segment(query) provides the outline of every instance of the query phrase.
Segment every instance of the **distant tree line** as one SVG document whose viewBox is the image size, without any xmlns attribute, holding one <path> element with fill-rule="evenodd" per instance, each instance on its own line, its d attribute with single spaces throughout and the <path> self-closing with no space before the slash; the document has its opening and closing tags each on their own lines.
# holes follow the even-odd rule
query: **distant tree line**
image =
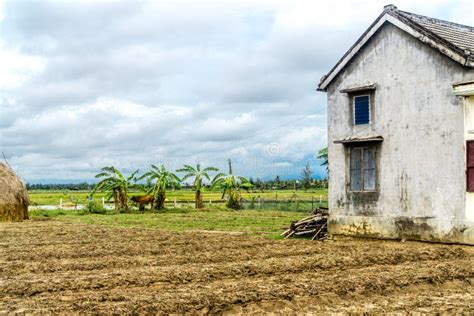
<svg viewBox="0 0 474 316">
<path fill-rule="evenodd" d="M 295 189 L 299 190 L 304 189 L 312 189 L 327 188 L 328 184 L 327 179 L 310 179 L 309 182 L 303 182 L 303 179 L 299 180 L 281 180 L 280 176 L 276 176 L 276 178 L 272 180 L 262 180 L 258 178 L 255 179 L 250 176 L 249 181 L 253 186 L 253 190 L 283 190 L 287 189 L 291 190 Z M 33 184 L 27 183 L 26 186 L 28 190 L 66 190 L 89 191 L 95 187 L 95 183 L 82 182 L 82 183 L 42 184 Z M 193 187 L 191 183 L 184 182 L 181 187 L 175 189 L 190 189 Z M 204 184 L 201 186 L 208 188 L 209 185 Z M 145 188 L 148 184 L 144 184 Z"/>
<path fill-rule="evenodd" d="M 328 179 L 313 179 L 313 178 L 297 180 L 281 180 L 280 176 L 276 176 L 274 180 L 263 180 L 250 178 L 249 181 L 253 186 L 253 190 L 300 190 L 317 189 L 328 188 Z"/>
<path fill-rule="evenodd" d="M 29 190 L 81 190 L 88 191 L 92 189 L 95 185 L 94 183 L 80 182 L 82 183 L 68 183 L 54 184 L 40 183 L 36 184 L 26 183 L 26 188 Z"/>
</svg>

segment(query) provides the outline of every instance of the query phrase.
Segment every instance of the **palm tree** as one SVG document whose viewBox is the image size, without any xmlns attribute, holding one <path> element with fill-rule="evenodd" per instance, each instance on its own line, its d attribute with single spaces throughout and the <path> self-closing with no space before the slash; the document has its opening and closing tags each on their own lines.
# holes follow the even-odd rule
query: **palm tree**
<svg viewBox="0 0 474 316">
<path fill-rule="evenodd" d="M 164 207 L 166 196 L 166 191 L 168 187 L 172 187 L 172 188 L 180 186 L 181 179 L 173 173 L 169 171 L 162 164 L 159 168 L 155 165 L 151 165 L 151 170 L 139 177 L 138 180 L 146 178 L 148 184 L 154 183 L 147 193 L 151 193 L 154 197 L 154 205 L 155 209 L 163 209 Z"/>
<path fill-rule="evenodd" d="M 324 160 L 323 161 L 321 165 L 322 166 L 326 166 L 326 170 L 328 171 L 328 147 L 325 147 L 319 150 L 317 158 L 320 159 Z"/>
<path fill-rule="evenodd" d="M 226 206 L 233 209 L 240 209 L 241 196 L 239 190 L 241 188 L 248 188 L 252 187 L 251 183 L 245 177 L 237 176 L 232 174 L 232 167 L 230 159 L 228 160 L 229 168 L 229 174 L 220 173 L 215 176 L 211 183 L 211 188 L 220 188 L 222 191 L 222 198 L 227 198 Z"/>
<path fill-rule="evenodd" d="M 108 200 L 113 197 L 115 208 L 115 210 L 128 210 L 128 189 L 137 185 L 130 182 L 135 176 L 138 172 L 138 169 L 131 173 L 129 177 L 125 177 L 124 174 L 114 167 L 110 166 L 111 167 L 105 167 L 101 169 L 101 172 L 96 175 L 95 174 L 95 178 L 102 178 L 97 184 L 94 188 L 91 193 L 91 197 L 98 191 L 107 192 L 106 199 Z"/>
<path fill-rule="evenodd" d="M 197 164 L 195 168 L 189 165 L 184 165 L 184 168 L 178 169 L 177 172 L 186 172 L 185 176 L 180 180 L 183 181 L 191 177 L 194 177 L 193 187 L 195 188 L 195 209 L 199 209 L 203 208 L 202 196 L 201 194 L 203 177 L 209 181 L 210 179 L 208 172 L 213 171 L 218 171 L 219 169 L 215 167 L 207 167 L 202 170 L 200 164 Z"/>
</svg>

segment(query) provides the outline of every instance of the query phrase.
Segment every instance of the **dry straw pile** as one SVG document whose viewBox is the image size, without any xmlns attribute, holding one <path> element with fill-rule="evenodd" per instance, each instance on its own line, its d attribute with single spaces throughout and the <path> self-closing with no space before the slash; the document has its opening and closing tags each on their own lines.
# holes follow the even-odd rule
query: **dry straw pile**
<svg viewBox="0 0 474 316">
<path fill-rule="evenodd" d="M 28 210 L 29 200 L 27 191 L 25 186 L 21 180 L 10 167 L 3 163 L 0 163 L 0 221 L 20 221 L 28 218 Z"/>
</svg>

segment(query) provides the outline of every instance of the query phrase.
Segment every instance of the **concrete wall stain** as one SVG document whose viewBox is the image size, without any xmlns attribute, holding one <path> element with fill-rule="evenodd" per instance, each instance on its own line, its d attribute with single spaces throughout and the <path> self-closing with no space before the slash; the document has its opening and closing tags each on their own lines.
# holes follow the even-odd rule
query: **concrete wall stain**
<svg viewBox="0 0 474 316">
<path fill-rule="evenodd" d="M 400 198 L 399 200 L 400 204 L 400 208 L 403 212 L 407 212 L 409 208 L 408 206 L 409 202 L 408 197 L 408 187 L 407 189 L 408 183 L 408 178 L 405 172 L 403 170 L 400 176 L 399 188 L 400 190 Z"/>
<path fill-rule="evenodd" d="M 417 240 L 421 240 L 425 238 L 431 239 L 434 228 L 430 226 L 427 222 L 428 217 L 417 217 L 416 219 L 408 217 L 400 217 L 395 220 L 395 225 L 398 232 L 399 238 L 412 239 Z"/>
</svg>

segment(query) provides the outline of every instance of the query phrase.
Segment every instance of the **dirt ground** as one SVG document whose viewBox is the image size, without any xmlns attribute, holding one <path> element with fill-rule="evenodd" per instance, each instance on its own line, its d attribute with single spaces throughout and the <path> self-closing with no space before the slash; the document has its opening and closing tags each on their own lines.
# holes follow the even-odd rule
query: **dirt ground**
<svg viewBox="0 0 474 316">
<path fill-rule="evenodd" d="M 292 313 L 369 312 L 463 312 L 474 313 L 474 247 L 422 243 L 361 240 L 315 242 L 304 240 L 292 240 L 278 241 L 238 234 L 195 232 L 176 233 L 152 230 L 115 228 L 50 221 L 28 221 L 20 223 L 0 223 L 0 313 L 170 313 L 241 313 L 246 314 L 268 312 Z"/>
</svg>

